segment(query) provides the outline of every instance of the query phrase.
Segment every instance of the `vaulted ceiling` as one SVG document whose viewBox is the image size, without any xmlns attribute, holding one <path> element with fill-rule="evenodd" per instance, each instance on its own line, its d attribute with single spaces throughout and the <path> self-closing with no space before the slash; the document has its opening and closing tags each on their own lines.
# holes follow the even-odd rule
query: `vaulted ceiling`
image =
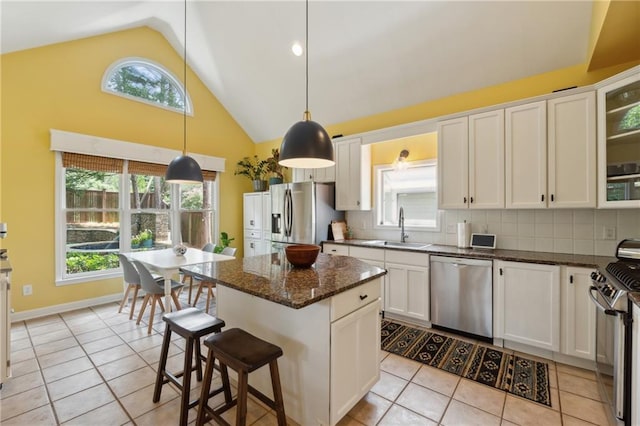
<svg viewBox="0 0 640 426">
<path fill-rule="evenodd" d="M 309 5 L 309 104 L 313 119 L 322 123 L 334 124 L 587 62 L 592 18 L 592 2 L 586 1 L 313 1 Z M 187 4 L 187 54 L 189 65 L 255 142 L 280 138 L 295 121 L 301 120 L 305 105 L 305 59 L 292 54 L 290 48 L 294 40 L 305 42 L 305 1 L 244 1 L 190 0 Z M 162 33 L 178 52 L 184 51 L 184 2 L 164 1 L 48 1 L 38 2 L 3 0 L 0 5 L 1 33 L 0 52 L 5 53 L 146 25 Z"/>
</svg>

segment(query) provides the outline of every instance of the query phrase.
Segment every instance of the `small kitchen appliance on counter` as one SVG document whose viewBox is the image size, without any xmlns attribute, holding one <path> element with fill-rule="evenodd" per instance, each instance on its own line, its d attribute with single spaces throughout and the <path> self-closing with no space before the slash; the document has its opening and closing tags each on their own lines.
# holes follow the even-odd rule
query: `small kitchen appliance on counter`
<svg viewBox="0 0 640 426">
<path fill-rule="evenodd" d="M 457 224 L 457 248 L 469 248 L 470 246 L 471 228 L 471 224 L 466 221 Z"/>
<path fill-rule="evenodd" d="M 640 239 L 624 239 L 617 245 L 616 254 L 618 261 L 609 263 L 605 268 L 600 268 L 590 276 L 593 284 L 590 288 L 590 296 L 598 309 L 596 320 L 596 372 L 602 399 L 609 408 L 615 425 L 631 425 L 631 374 L 632 328 L 631 303 L 626 296 L 629 291 L 640 291 Z"/>
</svg>

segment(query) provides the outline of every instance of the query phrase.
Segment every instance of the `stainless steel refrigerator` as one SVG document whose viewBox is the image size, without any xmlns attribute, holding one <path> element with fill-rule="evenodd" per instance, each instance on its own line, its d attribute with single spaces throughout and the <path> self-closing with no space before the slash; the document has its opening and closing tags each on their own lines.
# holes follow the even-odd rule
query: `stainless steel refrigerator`
<svg viewBox="0 0 640 426">
<path fill-rule="evenodd" d="M 335 187 L 333 183 L 300 182 L 271 185 L 270 190 L 272 211 L 271 216 L 271 239 L 273 248 L 276 249 L 287 244 L 317 244 L 328 239 L 328 231 L 333 220 L 344 220 L 344 212 L 335 210 Z"/>
</svg>

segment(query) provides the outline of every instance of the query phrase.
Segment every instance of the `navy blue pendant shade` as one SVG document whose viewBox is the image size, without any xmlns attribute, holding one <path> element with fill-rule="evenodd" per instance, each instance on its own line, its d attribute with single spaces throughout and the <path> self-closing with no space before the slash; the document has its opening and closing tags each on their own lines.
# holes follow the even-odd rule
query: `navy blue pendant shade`
<svg viewBox="0 0 640 426">
<path fill-rule="evenodd" d="M 329 167 L 335 164 L 334 157 L 334 151 L 332 141 L 325 129 L 318 123 L 310 120 L 310 114 L 305 111 L 305 119 L 294 124 L 286 133 L 281 143 L 279 163 L 284 166 L 294 168 L 318 168 Z"/>
<path fill-rule="evenodd" d="M 191 157 L 184 154 L 173 159 L 166 170 L 165 178 L 166 182 L 182 184 L 203 182 L 203 177 L 201 169 L 197 162 Z"/>
</svg>

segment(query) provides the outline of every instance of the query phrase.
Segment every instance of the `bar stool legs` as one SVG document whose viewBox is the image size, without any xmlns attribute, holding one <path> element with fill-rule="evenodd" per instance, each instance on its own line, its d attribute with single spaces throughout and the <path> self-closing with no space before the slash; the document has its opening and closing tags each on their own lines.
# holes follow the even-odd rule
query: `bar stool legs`
<svg viewBox="0 0 640 426">
<path fill-rule="evenodd" d="M 276 412 L 279 426 L 286 426 L 286 418 L 278 367 L 277 360 L 283 354 L 281 348 L 258 338 L 240 329 L 234 328 L 215 335 L 210 336 L 204 341 L 209 350 L 205 370 L 196 425 L 202 425 L 211 419 L 220 424 L 229 425 L 220 415 L 232 407 L 237 406 L 236 421 L 236 426 L 246 425 L 247 399 L 249 392 Z M 213 409 L 208 406 L 208 394 L 216 357 L 219 361 L 225 397 L 225 403 L 220 407 Z M 273 393 L 273 400 L 248 384 L 248 377 L 249 373 L 261 367 L 269 363 Z M 227 367 L 232 369 L 238 373 L 238 385 L 236 398 L 232 400 L 229 383 Z"/>
<path fill-rule="evenodd" d="M 199 382 L 203 379 L 202 366 L 203 358 L 200 347 L 200 337 L 213 333 L 219 333 L 225 324 L 222 320 L 209 315 L 195 308 L 189 308 L 167 314 L 162 319 L 167 323 L 163 340 L 153 397 L 153 402 L 157 403 L 160 399 L 163 385 L 171 382 L 181 390 L 181 396 L 179 424 L 182 426 L 187 424 L 188 416 L 188 410 L 198 404 L 198 400 L 190 401 L 191 375 L 192 371 L 196 369 L 196 377 Z M 166 371 L 166 366 L 172 331 L 184 337 L 186 341 L 183 371 L 174 374 Z M 223 387 L 219 387 L 212 395 L 223 391 Z M 195 354 L 195 365 L 192 364 Z M 182 376 L 182 381 L 178 380 Z"/>
</svg>

